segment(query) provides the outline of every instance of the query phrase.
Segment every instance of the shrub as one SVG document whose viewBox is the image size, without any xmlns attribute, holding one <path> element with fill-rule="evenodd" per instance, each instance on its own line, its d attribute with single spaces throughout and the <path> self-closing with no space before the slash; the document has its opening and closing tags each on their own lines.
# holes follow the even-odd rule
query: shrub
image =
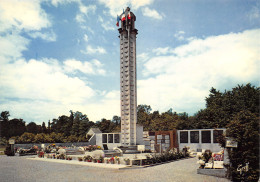
<svg viewBox="0 0 260 182">
<path fill-rule="evenodd" d="M 231 166 L 228 167 L 228 174 L 232 181 L 239 181 L 243 180 L 248 181 L 258 181 L 259 177 L 259 117 L 249 111 L 242 111 L 237 114 L 227 127 L 226 134 L 227 137 L 232 137 L 238 144 L 238 148 L 228 149 L 228 153 L 230 161 Z M 237 169 L 239 165 L 245 166 L 249 162 L 249 168 L 248 172 L 246 172 L 241 176 Z"/>
</svg>

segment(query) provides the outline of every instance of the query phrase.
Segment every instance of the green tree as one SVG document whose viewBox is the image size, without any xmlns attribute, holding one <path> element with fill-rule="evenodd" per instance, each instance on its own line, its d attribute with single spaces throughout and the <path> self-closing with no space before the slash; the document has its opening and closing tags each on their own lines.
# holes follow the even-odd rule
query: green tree
<svg viewBox="0 0 260 182">
<path fill-rule="evenodd" d="M 151 111 L 152 110 L 150 106 L 146 105 L 138 105 L 137 110 L 137 122 L 138 124 L 142 124 L 144 128 L 144 130 L 150 130 L 150 126 L 151 120 L 149 116 Z"/>
<path fill-rule="evenodd" d="M 115 115 L 114 117 L 113 115 L 112 122 L 113 122 L 117 125 L 120 125 L 121 123 L 121 117 Z"/>
<path fill-rule="evenodd" d="M 38 132 L 38 128 L 35 122 L 31 122 L 26 126 L 27 130 L 28 133 L 32 133 L 37 134 Z"/>
<path fill-rule="evenodd" d="M 39 133 L 35 135 L 33 142 L 36 143 L 45 143 L 46 141 L 46 135 L 43 133 Z"/>
<path fill-rule="evenodd" d="M 74 117 L 72 128 L 70 134 L 71 132 L 71 135 L 79 136 L 79 129 L 80 119 L 80 115 L 76 114 L 75 115 L 75 119 Z"/>
<path fill-rule="evenodd" d="M 104 133 L 108 133 L 112 132 L 115 128 L 116 127 L 115 123 L 111 122 L 111 121 L 104 118 L 100 121 L 102 122 L 97 122 L 96 124 L 99 129 Z"/>
<path fill-rule="evenodd" d="M 255 113 L 259 115 L 260 111 L 259 105 L 260 89 L 259 87 L 252 86 L 251 84 L 244 85 L 239 85 L 230 91 L 226 91 L 222 93 L 214 88 L 211 89 L 209 97 L 206 98 L 206 109 L 199 111 L 195 116 L 195 124 L 200 128 L 219 128 L 226 127 L 229 122 L 234 118 L 235 115 L 241 111 L 246 110 L 250 111 L 251 113 Z"/>
<path fill-rule="evenodd" d="M 8 135 L 9 129 L 9 115 L 10 117 L 9 111 L 3 111 L 1 112 L 0 121 L 0 137 L 8 137 L 9 133 Z"/>
<path fill-rule="evenodd" d="M 20 136 L 18 140 L 19 140 L 20 143 L 33 143 L 34 142 L 35 134 L 26 132 L 24 133 Z"/>
<path fill-rule="evenodd" d="M 69 135 L 65 141 L 68 142 L 78 142 L 78 137 L 74 135 L 70 135 L 70 137 Z"/>
<path fill-rule="evenodd" d="M 228 150 L 228 153 L 231 165 L 228 171 L 232 181 L 258 181 L 259 177 L 259 117 L 247 110 L 243 110 L 236 114 L 233 120 L 227 125 L 226 136 L 231 137 L 238 142 L 238 147 L 232 150 Z M 244 167 L 248 161 L 249 163 L 249 171 L 245 173 L 245 174 L 242 180 L 237 168 L 241 163 Z"/>
<path fill-rule="evenodd" d="M 21 119 L 15 119 L 17 118 L 10 120 L 9 122 L 9 126 L 8 137 L 17 136 L 19 136 L 23 134 L 26 130 L 25 122 Z"/>
<path fill-rule="evenodd" d="M 44 121 L 42 124 L 42 131 L 43 133 L 47 133 L 47 129 Z"/>
</svg>

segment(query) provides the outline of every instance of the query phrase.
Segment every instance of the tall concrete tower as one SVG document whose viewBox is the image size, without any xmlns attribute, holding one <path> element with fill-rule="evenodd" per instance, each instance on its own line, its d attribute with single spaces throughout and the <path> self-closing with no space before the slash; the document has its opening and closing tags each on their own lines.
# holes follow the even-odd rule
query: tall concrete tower
<svg viewBox="0 0 260 182">
<path fill-rule="evenodd" d="M 118 29 L 119 33 L 120 43 L 120 75 L 121 107 L 121 144 L 124 146 L 136 145 L 136 134 L 137 112 L 137 100 L 136 67 L 136 40 L 137 30 L 135 27 L 136 16 L 131 12 L 128 6 L 125 11 L 120 16 L 121 24 L 121 28 Z"/>
</svg>

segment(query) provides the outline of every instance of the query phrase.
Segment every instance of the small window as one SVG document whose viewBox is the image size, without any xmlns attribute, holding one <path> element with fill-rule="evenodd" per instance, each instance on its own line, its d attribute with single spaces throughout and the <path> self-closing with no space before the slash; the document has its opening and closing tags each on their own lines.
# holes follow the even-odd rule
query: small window
<svg viewBox="0 0 260 182">
<path fill-rule="evenodd" d="M 199 131 L 190 131 L 190 143 L 199 143 Z"/>
<path fill-rule="evenodd" d="M 188 143 L 188 131 L 180 131 L 180 143 Z"/>
<path fill-rule="evenodd" d="M 213 143 L 218 143 L 218 139 L 222 134 L 223 136 L 223 130 L 214 130 L 213 133 Z"/>
<path fill-rule="evenodd" d="M 108 143 L 113 143 L 113 134 L 108 134 Z"/>
<path fill-rule="evenodd" d="M 107 143 L 107 134 L 102 134 L 102 143 Z"/>
<path fill-rule="evenodd" d="M 120 139 L 119 134 L 114 134 L 114 143 L 120 143 Z"/>
<path fill-rule="evenodd" d="M 165 135 L 162 135 L 161 143 L 165 143 Z"/>
<path fill-rule="evenodd" d="M 202 134 L 202 143 L 211 143 L 211 131 L 203 131 L 201 132 Z"/>
</svg>

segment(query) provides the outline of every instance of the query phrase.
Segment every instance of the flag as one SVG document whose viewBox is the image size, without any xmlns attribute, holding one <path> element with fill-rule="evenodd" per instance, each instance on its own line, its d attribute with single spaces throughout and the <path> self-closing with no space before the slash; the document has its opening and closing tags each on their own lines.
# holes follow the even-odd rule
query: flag
<svg viewBox="0 0 260 182">
<path fill-rule="evenodd" d="M 130 10 L 127 17 L 129 19 L 131 19 L 131 15 Z"/>
<path fill-rule="evenodd" d="M 125 21 L 126 19 L 124 12 L 122 15 L 121 21 Z"/>
<path fill-rule="evenodd" d="M 119 26 L 120 17 L 117 15 L 117 21 L 116 25 Z"/>
</svg>

